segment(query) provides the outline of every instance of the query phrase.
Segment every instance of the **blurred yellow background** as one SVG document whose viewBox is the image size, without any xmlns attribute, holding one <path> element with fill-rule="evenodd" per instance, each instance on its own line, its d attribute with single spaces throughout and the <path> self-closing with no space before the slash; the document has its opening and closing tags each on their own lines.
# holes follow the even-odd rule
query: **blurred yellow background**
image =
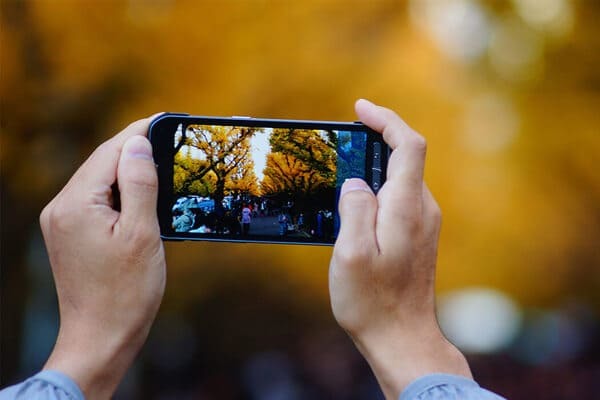
<svg viewBox="0 0 600 400">
<path fill-rule="evenodd" d="M 600 288 L 600 142 L 600 1 L 577 0 L 249 1 L 133 0 L 125 1 L 2 1 L 1 38 L 2 342 L 2 385 L 40 368 L 52 345 L 57 324 L 50 276 L 36 216 L 93 148 L 134 120 L 161 111 L 177 111 L 200 115 L 250 115 L 258 117 L 341 120 L 354 120 L 353 102 L 361 96 L 393 109 L 429 140 L 426 180 L 445 216 L 439 252 L 437 288 L 442 296 L 477 287 L 502 295 L 515 308 L 519 325 L 527 326 L 531 310 L 562 322 L 566 315 L 555 310 L 577 310 L 574 329 L 586 338 L 581 352 L 540 362 L 516 355 L 521 377 L 543 364 L 552 373 L 562 376 L 564 366 L 592 355 L 581 367 L 584 381 L 600 375 L 597 334 Z M 230 383 L 250 355 L 271 347 L 295 355 L 287 346 L 335 329 L 328 306 L 327 271 L 331 248 L 320 247 L 167 242 L 169 282 L 158 326 L 185 319 L 190 332 L 216 344 L 208 360 L 229 360 L 216 378 L 204 371 L 192 398 L 266 398 L 247 388 L 228 392 L 220 379 Z M 151 398 L 152 375 L 171 361 L 146 351 L 119 393 L 123 396 Z M 496 356 L 473 355 L 485 381 L 507 396 L 529 394 L 511 386 L 507 366 L 489 367 L 511 352 L 505 349 Z M 345 399 L 344 380 L 333 375 L 329 382 L 311 384 Z M 211 369 L 195 359 L 207 354 L 196 342 L 188 368 Z M 159 327 L 156 342 L 167 346 L 181 337 Z M 184 394 L 188 384 L 172 384 L 179 379 L 167 374 L 165 386 Z M 36 332 L 47 332 L 36 352 Z M 267 338 L 255 346 L 248 339 Z M 558 324 L 557 343 L 563 341 Z"/>
</svg>

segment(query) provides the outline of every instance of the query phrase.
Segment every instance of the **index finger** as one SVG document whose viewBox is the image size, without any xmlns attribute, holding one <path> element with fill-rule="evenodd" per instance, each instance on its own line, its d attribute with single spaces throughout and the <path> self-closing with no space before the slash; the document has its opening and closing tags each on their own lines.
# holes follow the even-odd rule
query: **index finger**
<svg viewBox="0 0 600 400">
<path fill-rule="evenodd" d="M 421 194 L 426 148 L 425 139 L 408 126 L 396 113 L 389 109 L 374 104 L 361 98 L 355 105 L 356 112 L 361 121 L 374 130 L 383 134 L 384 139 L 392 150 L 388 163 L 387 176 L 387 181 L 398 181 L 404 188 L 413 190 Z"/>
<path fill-rule="evenodd" d="M 95 185 L 110 186 L 116 181 L 118 161 L 124 144 L 129 138 L 138 135 L 146 136 L 150 122 L 159 114 L 158 114 L 133 122 L 115 136 L 100 145 L 80 167 L 71 180 L 77 182 L 84 182 Z"/>
<path fill-rule="evenodd" d="M 379 205 L 376 226 L 376 234 L 381 254 L 389 253 L 396 256 L 404 256 L 407 250 L 402 247 L 403 241 L 398 239 L 402 235 L 412 235 L 418 226 L 421 219 L 423 188 L 423 174 L 425 155 L 425 143 L 422 137 L 411 129 L 392 111 L 364 100 L 359 100 L 356 104 L 357 114 L 366 125 L 383 134 L 385 140 L 392 149 L 387 168 L 387 180 L 380 190 L 377 196 Z"/>
</svg>

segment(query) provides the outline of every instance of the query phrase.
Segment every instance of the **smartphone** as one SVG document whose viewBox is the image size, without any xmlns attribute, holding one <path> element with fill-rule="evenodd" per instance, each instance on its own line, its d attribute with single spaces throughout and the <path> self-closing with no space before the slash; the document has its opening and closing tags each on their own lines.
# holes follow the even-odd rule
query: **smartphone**
<svg viewBox="0 0 600 400">
<path fill-rule="evenodd" d="M 331 245 L 335 242 L 340 226 L 337 206 L 341 185 L 346 179 L 356 177 L 364 179 L 376 193 L 384 183 L 389 149 L 381 135 L 359 122 L 345 122 L 263 119 L 244 117 L 209 117 L 167 113 L 156 117 L 150 125 L 149 134 L 159 178 L 158 216 L 162 238 L 166 240 L 197 240 Z"/>
</svg>

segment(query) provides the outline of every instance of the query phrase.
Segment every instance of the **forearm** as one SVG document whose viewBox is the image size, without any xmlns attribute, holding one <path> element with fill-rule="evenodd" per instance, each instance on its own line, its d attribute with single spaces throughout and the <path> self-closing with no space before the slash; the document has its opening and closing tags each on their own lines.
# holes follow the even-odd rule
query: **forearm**
<svg viewBox="0 0 600 400">
<path fill-rule="evenodd" d="M 406 387 L 412 382 L 419 378 L 430 374 L 439 373 L 457 375 L 472 378 L 468 364 L 465 358 L 458 349 L 445 339 L 436 325 L 436 329 L 428 329 L 405 331 L 399 329 L 396 333 L 386 332 L 375 332 L 358 340 L 354 340 L 359 350 L 367 360 L 385 395 L 387 400 L 396 400 Z"/>
<path fill-rule="evenodd" d="M 104 332 L 100 329 L 95 329 L 91 333 L 88 328 L 78 329 L 72 328 L 68 331 L 61 329 L 54 349 L 43 370 L 60 371 L 73 379 L 85 395 L 85 399 L 103 399 L 110 398 L 140 349 L 147 335 L 147 328 L 142 329 L 135 334 L 120 334 L 116 332 Z"/>
</svg>

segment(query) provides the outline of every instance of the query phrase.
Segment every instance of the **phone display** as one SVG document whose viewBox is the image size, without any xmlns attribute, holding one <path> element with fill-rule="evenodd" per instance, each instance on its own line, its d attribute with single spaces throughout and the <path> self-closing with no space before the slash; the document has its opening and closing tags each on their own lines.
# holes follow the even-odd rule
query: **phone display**
<svg viewBox="0 0 600 400">
<path fill-rule="evenodd" d="M 339 217 L 337 213 L 337 202 L 341 185 L 347 178 L 358 177 L 367 181 L 376 193 L 383 183 L 388 150 L 380 135 L 359 123 L 255 119 L 239 117 L 226 118 L 210 117 L 196 117 L 179 114 L 163 114 L 152 122 L 149 131 L 159 178 L 158 214 L 162 238 L 176 240 L 211 240 L 321 244 L 334 244 L 339 230 Z"/>
</svg>

